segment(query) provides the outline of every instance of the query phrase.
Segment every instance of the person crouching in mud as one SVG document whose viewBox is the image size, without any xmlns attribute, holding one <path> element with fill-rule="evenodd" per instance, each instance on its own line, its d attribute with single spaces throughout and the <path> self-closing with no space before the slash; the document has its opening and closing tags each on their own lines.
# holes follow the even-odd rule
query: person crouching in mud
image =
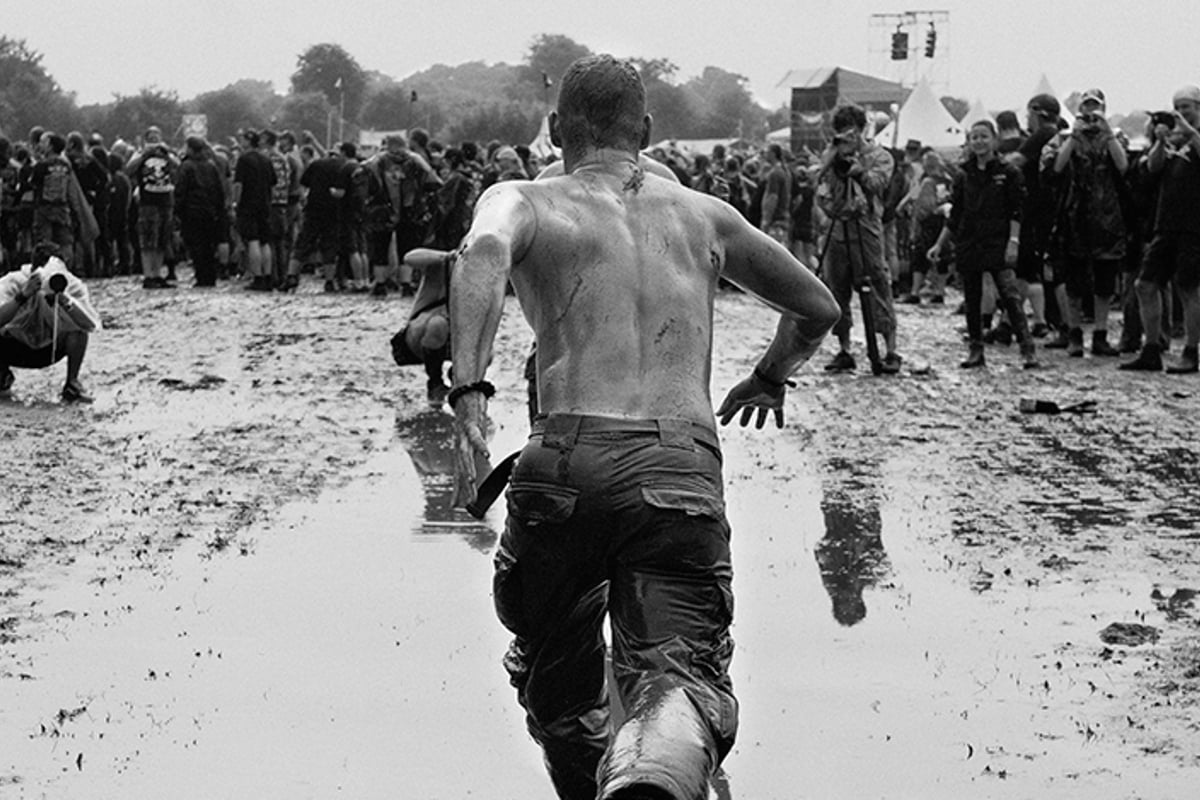
<svg viewBox="0 0 1200 800">
<path fill-rule="evenodd" d="M 34 247 L 31 263 L 0 278 L 0 396 L 8 396 L 16 379 L 11 368 L 39 369 L 48 367 L 65 357 L 67 361 L 67 376 L 60 395 L 64 402 L 91 403 L 93 398 L 87 394 L 78 378 L 91 332 L 101 329 L 100 316 L 92 306 L 86 284 L 68 271 L 55 246 L 44 243 Z"/>
<path fill-rule="evenodd" d="M 439 407 L 444 403 L 449 389 L 443 377 L 444 365 L 450 358 L 449 338 L 450 330 L 448 315 L 449 269 L 454 257 L 453 252 L 417 247 L 404 255 L 405 266 L 422 275 L 408 320 L 391 341 L 394 360 L 400 366 L 420 364 L 424 366 L 427 377 L 427 399 L 431 406 Z"/>
<path fill-rule="evenodd" d="M 782 312 L 774 338 L 750 374 L 731 389 L 716 413 L 723 423 L 782 424 L 786 378 L 809 359 L 841 314 L 831 294 L 787 249 L 750 225 L 732 206 L 649 173 L 637 161 L 652 129 L 641 79 L 632 64 L 601 54 L 576 61 L 566 72 L 550 123 L 552 140 L 564 150 L 564 175 L 531 182 L 501 182 L 484 193 L 453 270 L 450 309 L 454 385 L 447 398 L 456 414 L 456 480 L 466 496 L 473 496 L 475 457 L 488 454 L 484 433 L 490 384 L 485 380 L 509 279 L 536 338 L 539 411 L 530 438 L 513 466 L 506 527 L 495 556 L 494 595 L 499 618 L 515 637 L 504 660 L 559 797 L 571 800 L 647 798 L 704 799 L 711 776 L 734 742 L 738 709 L 729 677 L 732 569 L 721 473 L 721 456 L 710 392 L 714 295 L 720 278 L 727 278 Z M 611 731 L 602 626 L 607 613 L 612 629 L 612 665 L 626 721 Z"/>
</svg>

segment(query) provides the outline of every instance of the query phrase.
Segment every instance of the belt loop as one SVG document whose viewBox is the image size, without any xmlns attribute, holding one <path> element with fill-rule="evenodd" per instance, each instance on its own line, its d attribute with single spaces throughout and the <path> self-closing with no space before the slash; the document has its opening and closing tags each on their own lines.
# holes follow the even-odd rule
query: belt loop
<svg viewBox="0 0 1200 800">
<path fill-rule="evenodd" d="M 542 441 L 543 446 L 566 452 L 572 451 L 576 443 L 581 423 L 581 416 L 572 414 L 552 414 L 546 418 Z"/>
<path fill-rule="evenodd" d="M 660 442 L 665 447 L 681 449 L 690 451 L 696 449 L 692 430 L 693 424 L 683 419 L 657 419 Z"/>
</svg>

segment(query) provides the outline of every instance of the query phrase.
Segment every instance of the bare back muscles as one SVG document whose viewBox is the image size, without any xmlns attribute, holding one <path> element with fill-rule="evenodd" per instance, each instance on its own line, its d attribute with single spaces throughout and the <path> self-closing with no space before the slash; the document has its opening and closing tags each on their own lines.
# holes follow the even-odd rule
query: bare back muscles
<svg viewBox="0 0 1200 800">
<path fill-rule="evenodd" d="M 498 183 L 483 196 L 452 276 L 451 311 L 456 384 L 467 385 L 483 379 L 503 305 L 505 283 L 510 277 L 537 341 L 539 402 L 542 412 L 586 414 L 632 419 L 681 418 L 714 428 L 714 417 L 709 390 L 714 296 L 721 273 L 783 313 L 777 334 L 758 370 L 779 386 L 748 379 L 733 389 L 717 413 L 727 423 L 731 412 L 760 410 L 759 426 L 770 409 L 782 425 L 782 381 L 813 353 L 838 312 L 826 288 L 781 246 L 746 223 L 732 207 L 646 172 L 630 157 L 580 165 L 568 175 L 538 181 Z M 484 398 L 466 393 L 455 407 L 475 448 L 486 450 L 471 421 L 482 418 Z"/>
</svg>

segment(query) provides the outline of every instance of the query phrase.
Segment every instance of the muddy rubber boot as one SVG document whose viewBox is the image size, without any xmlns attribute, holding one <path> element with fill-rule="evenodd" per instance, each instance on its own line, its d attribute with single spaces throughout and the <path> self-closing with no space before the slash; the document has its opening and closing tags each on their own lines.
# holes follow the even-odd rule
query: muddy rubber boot
<svg viewBox="0 0 1200 800">
<path fill-rule="evenodd" d="M 983 343 L 971 343 L 967 359 L 960 363 L 960 368 L 965 369 L 978 368 L 986 366 Z"/>
<path fill-rule="evenodd" d="M 1083 336 L 1083 332 L 1081 328 L 1072 328 L 1068 334 L 1067 354 L 1069 357 L 1080 358 L 1084 355 Z"/>
<path fill-rule="evenodd" d="M 1182 351 L 1180 359 L 1165 370 L 1169 374 L 1187 374 L 1200 372 L 1200 355 L 1196 346 L 1185 346 Z"/>
<path fill-rule="evenodd" d="M 1091 351 L 1093 356 L 1112 357 L 1120 355 L 1120 351 L 1107 342 L 1107 330 L 1093 330 L 1092 343 Z"/>
<path fill-rule="evenodd" d="M 1157 344 L 1146 343 L 1135 360 L 1120 364 L 1118 368 L 1125 371 L 1150 371 L 1157 372 L 1162 371 L 1163 367 L 1161 346 Z"/>
</svg>

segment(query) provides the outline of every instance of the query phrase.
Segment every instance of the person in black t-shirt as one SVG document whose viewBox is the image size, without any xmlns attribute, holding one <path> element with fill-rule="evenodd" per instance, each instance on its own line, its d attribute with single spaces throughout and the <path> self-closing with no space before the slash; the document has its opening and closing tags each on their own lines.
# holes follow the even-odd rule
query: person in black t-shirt
<svg viewBox="0 0 1200 800">
<path fill-rule="evenodd" d="M 247 130 L 241 133 L 247 149 L 238 158 L 235 168 L 232 198 L 236 213 L 237 230 L 246 248 L 246 268 L 252 280 L 248 290 L 269 291 L 273 288 L 270 260 L 270 214 L 271 192 L 276 182 L 275 170 L 267 156 L 259 150 L 261 138 L 257 131 Z"/>
<path fill-rule="evenodd" d="M 1042 150 L 1057 134 L 1061 107 L 1057 99 L 1047 93 L 1032 97 L 1026 107 L 1028 134 L 1006 158 L 1021 170 L 1025 191 L 1021 214 L 1022 224 L 1016 269 L 1017 284 L 1023 299 L 1028 300 L 1033 312 L 1032 335 L 1036 338 L 1045 337 L 1049 331 L 1046 319 L 1046 283 L 1053 289 L 1062 285 L 1055 274 L 1047 275 L 1045 269 L 1048 243 L 1053 224 L 1055 201 L 1054 188 L 1041 181 Z M 1059 308 L 1066 308 L 1065 289 L 1058 292 Z M 1061 346 L 1066 347 L 1066 333 L 1064 328 Z"/>
</svg>

